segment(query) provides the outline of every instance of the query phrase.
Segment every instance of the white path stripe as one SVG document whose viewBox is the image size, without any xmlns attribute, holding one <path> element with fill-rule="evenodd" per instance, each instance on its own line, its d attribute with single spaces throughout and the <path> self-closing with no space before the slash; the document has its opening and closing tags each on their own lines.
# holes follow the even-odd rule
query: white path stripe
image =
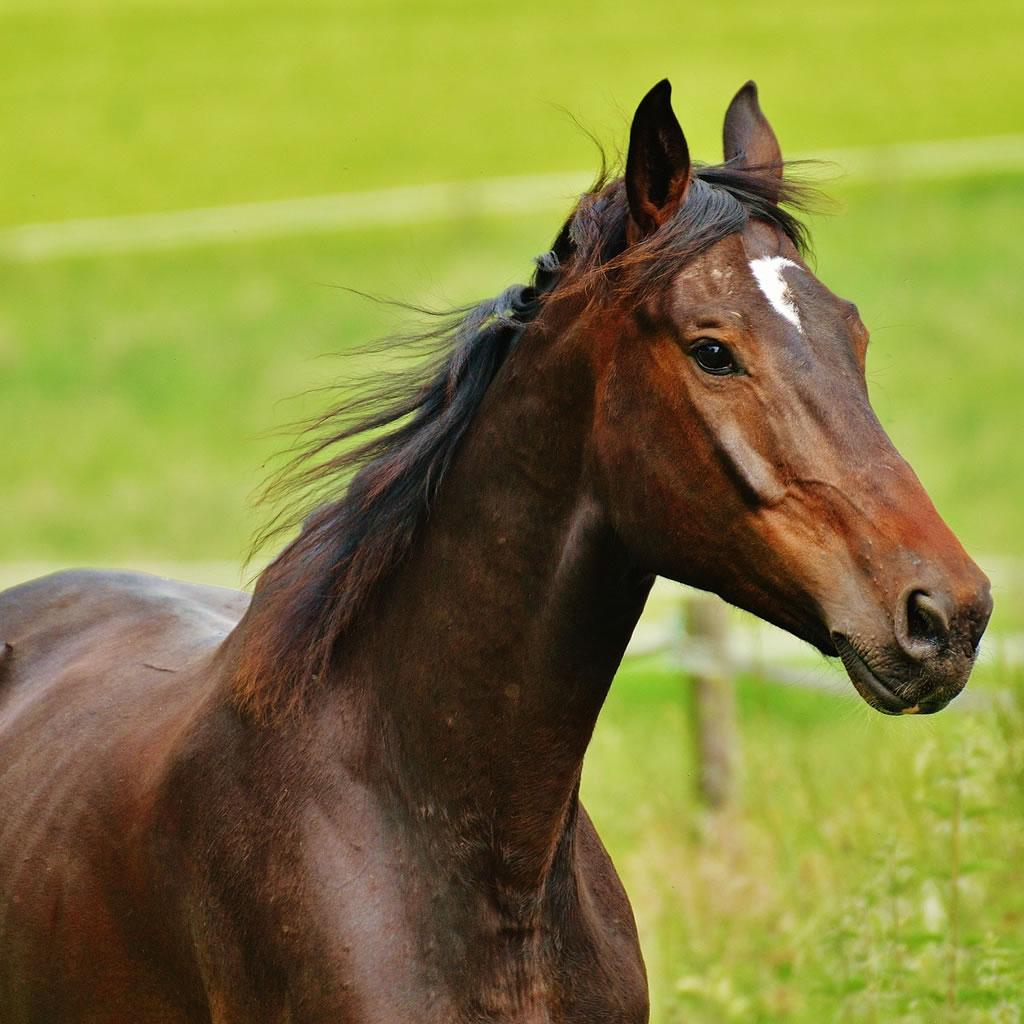
<svg viewBox="0 0 1024 1024">
<path fill-rule="evenodd" d="M 369 192 L 328 195 L 148 214 L 24 225 L 0 231 L 0 260 L 27 262 L 92 253 L 175 248 L 214 242 L 231 242 L 395 224 L 403 224 L 468 216 L 521 214 L 548 209 L 567 209 L 590 180 L 586 174 L 570 173 L 407 186 Z"/>
<path fill-rule="evenodd" d="M 85 254 L 174 248 L 395 224 L 404 224 L 477 215 L 513 215 L 566 208 L 591 180 L 589 172 L 572 172 L 405 186 L 369 192 L 328 195 L 147 214 L 22 225 L 0 230 L 0 261 L 31 262 Z M 1024 134 L 994 137 L 924 142 L 824 151 L 801 157 L 835 164 L 846 180 L 868 180 L 886 177 L 942 178 L 991 171 L 1024 170 Z"/>
</svg>

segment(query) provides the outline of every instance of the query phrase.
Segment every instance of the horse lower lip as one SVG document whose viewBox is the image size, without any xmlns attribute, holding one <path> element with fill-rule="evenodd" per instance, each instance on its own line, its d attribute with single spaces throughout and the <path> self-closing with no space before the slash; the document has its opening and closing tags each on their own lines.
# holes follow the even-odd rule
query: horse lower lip
<svg viewBox="0 0 1024 1024">
<path fill-rule="evenodd" d="M 912 705 L 892 691 L 884 682 L 877 677 L 846 637 L 839 634 L 833 634 L 833 641 L 846 670 L 858 691 L 867 702 L 881 712 L 892 715 L 897 715 L 910 711 Z M 921 705 L 915 713 L 929 713 L 940 708 Z"/>
<path fill-rule="evenodd" d="M 935 701 L 922 701 L 918 706 L 918 710 L 914 713 L 922 715 L 933 714 L 945 708 L 949 702 L 948 700 L 939 700 Z"/>
</svg>

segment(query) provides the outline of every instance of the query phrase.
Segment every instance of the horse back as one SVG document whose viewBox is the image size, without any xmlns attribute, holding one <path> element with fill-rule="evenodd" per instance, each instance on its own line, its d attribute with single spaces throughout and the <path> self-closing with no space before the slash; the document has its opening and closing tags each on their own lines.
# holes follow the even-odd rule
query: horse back
<svg viewBox="0 0 1024 1024">
<path fill-rule="evenodd" d="M 179 661 L 185 655 L 232 629 L 248 603 L 248 595 L 227 589 L 166 579 L 141 573 L 88 570 L 70 570 L 43 577 L 0 592 L 0 644 L 7 643 L 6 656 L 0 662 L 0 679 L 9 679 L 14 666 L 20 666 L 22 678 L 44 662 L 53 670 L 72 663 L 86 653 L 85 648 L 93 642 L 100 649 L 127 656 L 164 653 Z"/>
<path fill-rule="evenodd" d="M 0 593 L 0 1021 L 75 1020 L 78 1004 L 109 1007 L 112 1019 L 192 1020 L 192 1016 L 166 1016 L 164 987 L 140 961 L 174 960 L 174 936 L 161 936 L 146 845 L 153 828 L 153 809 L 179 737 L 215 683 L 216 651 L 246 607 L 249 595 L 133 573 L 71 571 L 37 580 Z"/>
</svg>

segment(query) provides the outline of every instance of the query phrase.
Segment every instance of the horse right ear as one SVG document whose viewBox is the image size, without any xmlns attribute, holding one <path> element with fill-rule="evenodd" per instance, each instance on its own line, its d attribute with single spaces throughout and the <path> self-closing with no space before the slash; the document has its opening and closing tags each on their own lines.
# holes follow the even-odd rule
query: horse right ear
<svg viewBox="0 0 1024 1024">
<path fill-rule="evenodd" d="M 690 180 L 690 156 L 685 138 L 671 106 L 671 86 L 667 79 L 654 86 L 640 102 L 632 122 L 625 174 L 625 182 L 631 220 L 626 234 L 631 245 L 649 235 L 673 216 L 684 200 Z"/>
</svg>

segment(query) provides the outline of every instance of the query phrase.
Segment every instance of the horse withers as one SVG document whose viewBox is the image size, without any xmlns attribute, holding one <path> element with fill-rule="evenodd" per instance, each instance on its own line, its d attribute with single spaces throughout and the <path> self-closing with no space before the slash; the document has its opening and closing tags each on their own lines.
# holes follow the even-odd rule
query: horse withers
<svg viewBox="0 0 1024 1024">
<path fill-rule="evenodd" d="M 864 374 L 868 335 L 853 305 L 833 295 L 807 266 L 799 201 L 751 82 L 726 111 L 724 164 L 694 166 L 663 81 L 638 105 L 623 174 L 583 195 L 529 284 L 467 312 L 432 368 L 324 419 L 293 479 L 335 487 L 247 595 L 128 573 L 68 572 L 23 585 L 0 596 L 0 998 L 0 1022 L 98 1022 L 641 1022 L 648 1016 L 646 977 L 628 899 L 578 797 L 582 760 L 598 714 L 656 573 L 714 592 L 841 659 L 859 693 L 886 714 L 936 712 L 964 687 L 992 606 L 987 581 L 950 532 L 872 414 Z"/>
</svg>

